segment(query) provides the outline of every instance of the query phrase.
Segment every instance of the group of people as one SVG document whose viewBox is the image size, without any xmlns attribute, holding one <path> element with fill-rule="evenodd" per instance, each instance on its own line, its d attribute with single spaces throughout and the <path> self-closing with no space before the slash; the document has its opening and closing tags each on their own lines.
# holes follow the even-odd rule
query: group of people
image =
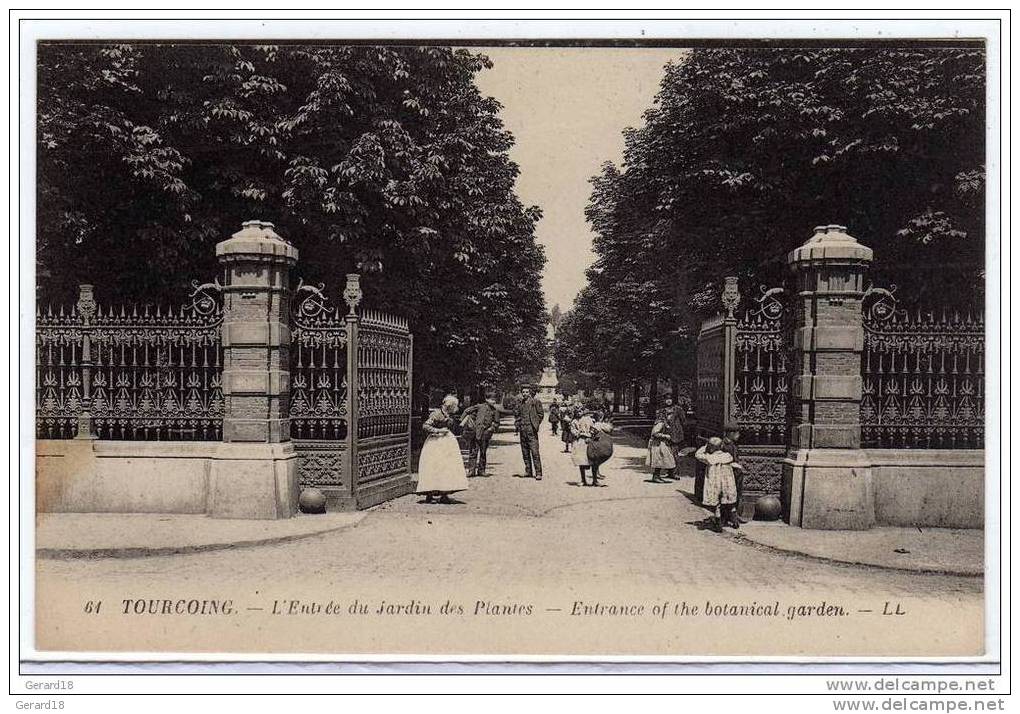
<svg viewBox="0 0 1020 714">
<path fill-rule="evenodd" d="M 497 403 L 495 392 L 488 391 L 483 402 L 469 407 L 460 413 L 460 401 L 454 394 L 446 395 L 439 408 L 432 410 L 422 426 L 426 436 L 419 461 L 416 493 L 425 497 L 425 503 L 451 503 L 450 495 L 469 488 L 469 478 L 484 476 L 487 468 L 487 453 L 491 438 L 504 414 L 513 414 L 522 454 L 525 476 L 541 482 L 543 475 L 538 433 L 545 416 L 545 408 L 530 386 L 524 386 L 513 410 L 507 410 Z M 612 421 L 607 412 L 601 409 L 585 409 L 581 405 L 552 403 L 549 410 L 549 420 L 555 433 L 561 429 L 565 452 L 571 453 L 572 462 L 578 467 L 582 486 L 601 486 L 599 468 L 612 454 Z M 468 452 L 467 465 L 463 461 L 456 433 L 461 433 Z"/>
<path fill-rule="evenodd" d="M 665 407 L 658 411 L 648 444 L 647 464 L 652 470 L 652 483 L 666 483 L 668 479 L 677 479 L 681 458 L 693 452 L 693 457 L 706 466 L 702 498 L 703 505 L 713 511 L 707 526 L 716 532 L 722 532 L 724 526 L 739 528 L 742 522 L 737 511 L 742 489 L 744 466 L 740 463 L 738 442 L 740 434 L 739 426 L 732 422 L 723 426 L 723 436 L 712 436 L 697 450 L 685 448 L 684 423 L 684 412 L 674 406 L 671 398 L 667 397 Z"/>
<path fill-rule="evenodd" d="M 423 426 L 426 437 L 419 462 L 417 493 L 425 497 L 425 503 L 450 503 L 450 494 L 468 489 L 468 478 L 486 475 L 488 447 L 503 414 L 513 413 L 519 439 L 526 478 L 543 479 L 539 440 L 539 430 L 546 411 L 531 387 L 524 387 L 514 410 L 507 410 L 498 404 L 494 392 L 486 392 L 484 401 L 466 409 L 458 416 L 460 404 L 456 396 L 447 394 L 439 408 L 430 413 Z M 614 428 L 610 414 L 602 409 L 586 407 L 576 403 L 561 404 L 555 402 L 549 406 L 549 419 L 553 434 L 558 432 L 571 461 L 579 469 L 581 486 L 601 487 L 599 469 L 613 454 L 612 432 Z M 706 466 L 702 503 L 713 512 L 708 527 L 720 533 L 724 526 L 739 528 L 741 520 L 737 512 L 744 469 L 739 457 L 739 425 L 727 423 L 721 436 L 712 436 L 693 453 L 694 458 Z M 666 397 L 665 406 L 657 412 L 648 445 L 647 465 L 652 469 L 652 483 L 663 483 L 679 478 L 678 469 L 682 459 L 693 451 L 685 446 L 685 412 Z M 462 459 L 460 445 L 455 435 L 458 431 L 463 434 L 468 450 L 467 465 Z"/>
<path fill-rule="evenodd" d="M 468 489 L 468 477 L 484 476 L 487 468 L 487 454 L 491 438 L 497 429 L 504 410 L 496 401 L 496 393 L 487 390 L 483 401 L 466 409 L 458 416 L 460 401 L 455 395 L 449 394 L 444 397 L 440 407 L 432 411 L 422 425 L 426 436 L 419 461 L 416 493 L 425 496 L 425 503 L 450 503 L 450 494 Z M 456 432 L 461 433 L 468 448 L 468 463 L 464 464 Z M 541 465 L 538 461 L 539 477 L 541 479 Z"/>
</svg>

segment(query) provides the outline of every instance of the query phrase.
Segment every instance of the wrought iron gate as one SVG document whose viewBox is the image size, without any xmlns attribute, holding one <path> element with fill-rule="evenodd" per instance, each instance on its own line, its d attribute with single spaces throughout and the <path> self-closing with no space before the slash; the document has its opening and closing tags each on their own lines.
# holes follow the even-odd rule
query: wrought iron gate
<svg viewBox="0 0 1020 714">
<path fill-rule="evenodd" d="M 357 282 L 350 280 L 343 296 L 349 308 L 346 316 L 331 304 L 322 287 L 300 284 L 294 294 L 292 311 L 291 386 L 291 437 L 299 456 L 299 477 L 301 484 L 322 489 L 331 508 L 364 508 L 405 493 L 410 489 L 411 450 L 410 431 L 413 341 L 405 319 L 372 310 L 354 312 L 361 297 Z"/>
<path fill-rule="evenodd" d="M 779 495 L 782 481 L 782 467 L 789 431 L 789 394 L 792 338 L 783 299 L 785 288 L 760 288 L 760 295 L 745 309 L 741 309 L 741 296 L 736 278 L 728 277 L 721 295 L 722 314 L 705 322 L 698 336 L 695 409 L 696 433 L 702 438 L 721 434 L 726 422 L 736 422 L 741 432 L 739 447 L 744 468 L 742 509 L 747 516 L 758 498 L 766 494 Z M 696 496 L 701 499 L 701 478 L 696 485 Z"/>
<path fill-rule="evenodd" d="M 741 433 L 740 445 L 741 461 L 744 466 L 742 508 L 748 516 L 754 502 L 763 495 L 779 495 L 782 484 L 782 464 L 790 431 L 789 399 L 792 337 L 791 328 L 783 299 L 786 290 L 780 287 L 769 288 L 761 287 L 759 297 L 740 315 L 735 333 L 735 353 L 732 420 L 739 425 Z"/>
</svg>

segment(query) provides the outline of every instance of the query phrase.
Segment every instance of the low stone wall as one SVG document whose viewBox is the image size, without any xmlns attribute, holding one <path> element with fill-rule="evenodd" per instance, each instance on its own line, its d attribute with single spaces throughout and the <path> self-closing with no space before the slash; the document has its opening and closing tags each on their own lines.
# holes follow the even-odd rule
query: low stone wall
<svg viewBox="0 0 1020 714">
<path fill-rule="evenodd" d="M 919 526 L 953 528 L 984 528 L 984 450 L 972 450 L 866 449 L 866 453 L 870 459 L 875 507 L 875 520 L 878 525 L 899 526 Z"/>
<path fill-rule="evenodd" d="M 85 440 L 37 440 L 36 445 L 36 511 L 41 512 L 79 512 L 204 514 L 209 507 L 211 465 L 222 444 L 218 442 L 152 442 Z"/>
</svg>

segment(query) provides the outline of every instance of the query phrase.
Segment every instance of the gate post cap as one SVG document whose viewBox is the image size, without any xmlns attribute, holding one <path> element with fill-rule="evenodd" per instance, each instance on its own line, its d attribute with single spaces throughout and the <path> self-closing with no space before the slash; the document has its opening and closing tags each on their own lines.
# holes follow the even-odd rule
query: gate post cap
<svg viewBox="0 0 1020 714">
<path fill-rule="evenodd" d="M 787 260 L 790 264 L 819 261 L 854 262 L 863 262 L 868 263 L 873 260 L 873 250 L 861 244 L 847 232 L 847 227 L 836 224 L 829 224 L 815 227 L 813 236 L 802 245 L 789 253 Z"/>
<path fill-rule="evenodd" d="M 228 239 L 216 244 L 216 257 L 248 257 L 258 260 L 268 260 L 293 264 L 297 261 L 298 250 L 277 233 L 273 223 L 260 220 L 250 220 L 242 222 L 242 228 Z"/>
</svg>

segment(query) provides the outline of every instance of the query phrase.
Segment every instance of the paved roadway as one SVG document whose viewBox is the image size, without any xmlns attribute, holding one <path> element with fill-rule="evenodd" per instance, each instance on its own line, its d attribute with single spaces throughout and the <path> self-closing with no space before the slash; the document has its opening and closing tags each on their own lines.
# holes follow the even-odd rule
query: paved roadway
<svg viewBox="0 0 1020 714">
<path fill-rule="evenodd" d="M 303 651 L 590 652 L 649 653 L 900 654 L 977 653 L 981 637 L 982 580 L 833 565 L 764 551 L 694 526 L 706 513 L 690 500 L 691 478 L 660 485 L 650 482 L 642 448 L 635 441 L 618 441 L 613 459 L 603 468 L 605 487 L 584 489 L 560 442 L 543 423 L 541 443 L 545 477 L 541 482 L 521 477 L 522 461 L 515 434 L 506 423 L 490 447 L 490 477 L 475 478 L 453 505 L 425 505 L 412 495 L 376 507 L 357 527 L 288 544 L 199 554 L 126 560 L 40 561 L 36 572 L 40 583 L 41 637 L 66 646 L 99 637 L 111 650 L 158 645 L 165 636 L 180 649 L 285 649 Z M 499 617 L 480 629 L 458 619 L 459 626 L 434 627 L 419 620 L 391 628 L 377 620 L 332 631 L 328 626 L 257 619 L 279 599 L 315 599 L 343 602 L 422 601 L 464 600 L 465 609 L 474 610 L 478 603 L 529 603 L 535 616 L 515 623 Z M 117 610 L 124 597 L 225 597 L 228 592 L 247 612 L 244 626 L 177 628 L 151 618 L 125 620 L 107 612 L 98 620 L 71 620 L 80 599 L 102 597 Z M 781 615 L 763 620 L 743 617 L 657 622 L 649 618 L 626 620 L 567 616 L 576 604 L 659 603 L 780 603 Z M 823 605 L 844 607 L 842 618 L 789 615 L 789 608 Z M 901 604 L 907 615 L 882 617 L 886 603 Z"/>
</svg>

